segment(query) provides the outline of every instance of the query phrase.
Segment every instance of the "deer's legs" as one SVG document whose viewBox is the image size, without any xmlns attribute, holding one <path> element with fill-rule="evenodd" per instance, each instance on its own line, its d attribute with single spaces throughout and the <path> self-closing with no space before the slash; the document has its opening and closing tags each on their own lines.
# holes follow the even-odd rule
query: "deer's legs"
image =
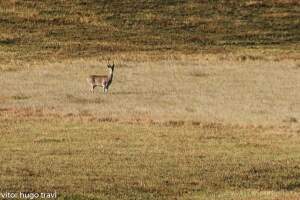
<svg viewBox="0 0 300 200">
<path fill-rule="evenodd" d="M 104 93 L 107 93 L 108 89 L 109 88 L 103 87 L 104 91 Z"/>
<path fill-rule="evenodd" d="M 94 89 L 96 86 L 95 85 L 91 85 L 91 87 L 90 92 L 94 93 Z"/>
</svg>

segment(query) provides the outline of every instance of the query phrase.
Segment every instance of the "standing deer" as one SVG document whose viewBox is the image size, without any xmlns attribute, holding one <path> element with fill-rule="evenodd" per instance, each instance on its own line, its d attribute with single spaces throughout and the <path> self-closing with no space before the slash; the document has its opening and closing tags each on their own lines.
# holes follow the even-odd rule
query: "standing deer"
<svg viewBox="0 0 300 200">
<path fill-rule="evenodd" d="M 112 82 L 113 78 L 114 66 L 114 61 L 112 65 L 108 62 L 107 66 L 109 70 L 109 73 L 106 77 L 106 75 L 91 75 L 87 78 L 87 82 L 91 85 L 91 87 L 90 91 L 93 92 L 95 87 L 99 86 L 103 87 L 103 92 L 106 93 L 107 93 L 108 89 Z"/>
</svg>

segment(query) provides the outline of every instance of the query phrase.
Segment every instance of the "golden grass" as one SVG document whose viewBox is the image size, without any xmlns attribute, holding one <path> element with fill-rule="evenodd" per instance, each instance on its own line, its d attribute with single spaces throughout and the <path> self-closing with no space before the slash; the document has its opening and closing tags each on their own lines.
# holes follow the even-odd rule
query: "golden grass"
<svg viewBox="0 0 300 200">
<path fill-rule="evenodd" d="M 208 193 L 210 192 L 199 194 L 200 195 L 195 195 L 195 197 L 190 199 L 206 200 L 204 199 L 217 200 L 230 200 L 234 199 L 239 200 L 286 200 L 295 200 L 299 199 L 299 193 L 295 192 L 266 191 L 247 189 L 249 190 L 233 191 L 228 191 L 217 193 Z"/>
<path fill-rule="evenodd" d="M 4 86 L 0 92 L 0 148 L 0 184 L 1 192 L 58 192 L 60 199 L 232 199 L 260 199 L 264 200 L 287 199 L 297 199 L 299 195 L 299 148 L 300 137 L 298 92 L 300 83 L 298 78 L 299 62 L 293 59 L 278 61 L 274 59 L 255 57 L 257 54 L 246 54 L 246 58 L 240 59 L 241 54 L 210 57 L 206 55 L 190 56 L 178 55 L 174 58 L 150 61 L 149 57 L 140 61 L 120 56 L 112 58 L 116 63 L 114 79 L 108 94 L 103 94 L 99 87 L 94 94 L 90 93 L 86 78 L 90 74 L 107 74 L 104 58 L 69 60 L 53 63 L 36 63 L 17 66 L 11 64 L 12 70 L 3 70 L 0 80 L 0 84 Z"/>
<path fill-rule="evenodd" d="M 300 199 L 300 165 L 299 158 L 300 130 L 299 27 L 299 0 L 255 0 L 219 2 L 175 1 L 52 1 L 22 1 L 10 0 L 0 2 L 0 150 L 0 196 L 4 192 L 57 192 L 60 199 L 68 200 L 99 199 L 212 199 L 264 200 Z M 89 74 L 106 74 L 106 63 L 108 59 L 115 61 L 116 65 L 114 79 L 108 94 L 103 94 L 101 89 L 97 88 L 95 94 L 90 93 L 86 78 Z"/>
<path fill-rule="evenodd" d="M 257 59 L 250 56 L 242 59 L 230 59 L 226 60 L 222 58 L 188 57 L 178 58 L 174 60 L 136 62 L 138 61 L 123 61 L 121 55 L 116 61 L 116 67 L 113 83 L 107 95 L 103 94 L 101 89 L 97 88 L 94 94 L 90 93 L 86 78 L 90 74 L 106 74 L 106 64 L 96 59 L 87 60 L 82 59 L 57 63 L 34 64 L 37 67 L 27 66 L 23 69 L 17 67 L 15 71 L 1 71 L 6 75 L 1 77 L 0 84 L 6 86 L 0 91 L 1 109 L 13 109 L 17 110 L 28 109 L 42 110 L 45 115 L 53 113 L 63 116 L 68 115 L 79 116 L 83 113 L 96 118 L 109 118 L 121 121 L 129 121 L 139 119 L 146 121 L 192 121 L 215 122 L 248 125 L 288 125 L 293 124 L 297 125 L 296 121 L 300 119 L 298 98 L 299 80 L 297 75 L 299 62 L 291 60 L 278 61 Z"/>
<path fill-rule="evenodd" d="M 57 192 L 60 199 L 242 199 L 278 199 L 282 198 L 297 199 L 299 195 L 299 145 L 300 139 L 298 134 L 278 128 L 233 127 L 220 124 L 204 124 L 197 126 L 172 122 L 168 124 L 134 124 L 110 122 L 86 121 L 79 119 L 70 121 L 65 118 L 33 117 L 24 118 L 7 116 L 2 116 L 0 122 L 1 133 L 0 172 L 0 182 L 1 192 Z"/>
</svg>

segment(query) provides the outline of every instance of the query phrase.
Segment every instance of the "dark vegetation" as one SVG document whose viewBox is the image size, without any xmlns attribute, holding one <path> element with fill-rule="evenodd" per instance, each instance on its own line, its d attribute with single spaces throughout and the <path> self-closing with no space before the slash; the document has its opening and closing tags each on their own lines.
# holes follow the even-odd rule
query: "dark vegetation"
<svg viewBox="0 0 300 200">
<path fill-rule="evenodd" d="M 278 49 L 290 51 L 298 51 L 300 38 L 300 3 L 296 0 L 265 0 L 261 1 L 247 0 L 238 1 L 234 0 L 203 0 L 199 1 L 191 0 L 185 1 L 181 0 L 165 1 L 149 0 L 145 1 L 129 0 L 122 1 L 114 0 L 109 1 L 101 0 L 51 0 L 37 1 L 31 0 L 23 1 L 12 0 L 0 2 L 0 62 L 5 63 L 12 60 L 24 61 L 58 59 L 99 56 L 107 54 L 116 54 L 122 52 L 133 53 L 137 54 L 141 52 L 154 53 L 205 53 L 232 52 L 241 48 L 264 49 Z"/>
</svg>

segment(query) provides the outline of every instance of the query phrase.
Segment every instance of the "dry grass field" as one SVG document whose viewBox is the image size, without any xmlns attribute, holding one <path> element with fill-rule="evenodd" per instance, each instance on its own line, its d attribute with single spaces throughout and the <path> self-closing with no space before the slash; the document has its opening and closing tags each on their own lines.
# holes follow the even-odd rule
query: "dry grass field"
<svg viewBox="0 0 300 200">
<path fill-rule="evenodd" d="M 106 74 L 106 63 L 95 59 L 87 59 L 71 60 L 58 63 L 47 63 L 21 68 L 16 67 L 3 70 L 0 81 L 1 89 L 1 103 L 0 128 L 1 132 L 0 179 L 1 191 L 50 192 L 56 191 L 59 195 L 59 199 L 245 199 L 299 199 L 300 171 L 300 116 L 299 91 L 300 87 L 299 70 L 299 62 L 295 60 L 274 61 L 270 60 L 251 60 L 239 61 L 232 59 L 181 56 L 181 58 L 158 61 L 131 62 L 115 59 L 116 66 L 114 80 L 108 94 L 103 94 L 102 89 L 98 87 L 94 94 L 90 93 L 86 78 L 89 74 Z"/>
<path fill-rule="evenodd" d="M 167 124 L 136 124 L 88 121 L 75 120 L 56 118 L 27 117 L 22 119 L 10 118 L 2 119 L 0 125 L 2 131 L 1 136 L 1 182 L 1 191 L 46 192 L 57 192 L 60 199 L 230 199 L 286 199 L 295 200 L 299 199 L 299 145 L 300 141 L 299 133 L 283 128 L 243 127 L 213 124 L 197 124 L 189 125 Z"/>
<path fill-rule="evenodd" d="M 64 63 L 48 63 L 13 71 L 4 71 L 0 80 L 0 84 L 4 86 L 1 90 L 1 107 L 5 110 L 23 114 L 27 112 L 39 112 L 43 115 L 52 115 L 69 116 L 102 119 L 108 119 L 114 121 L 143 121 L 147 122 L 156 121 L 196 121 L 246 125 L 286 125 L 300 120 L 300 96 L 299 92 L 300 82 L 299 76 L 300 62 L 291 60 L 277 61 L 252 60 L 244 61 L 213 59 L 209 59 L 183 56 L 181 59 L 173 60 L 134 62 L 125 62 L 117 59 L 113 83 L 107 95 L 103 94 L 102 88 L 97 87 L 94 94 L 90 93 L 86 78 L 91 74 L 107 74 L 106 63 L 95 60 L 71 60 Z"/>
<path fill-rule="evenodd" d="M 300 14 L 300 2 L 296 0 L 203 0 L 199 1 L 193 0 L 121 0 L 48 0 L 38 1 L 2 0 L 0 4 L 0 60 L 2 64 L 43 60 L 47 59 L 53 61 L 64 59 L 95 57 L 119 53 L 127 53 L 138 54 L 143 53 L 156 55 L 180 53 L 186 54 L 197 53 L 207 53 L 222 54 L 228 52 L 238 52 L 242 49 L 266 49 L 276 53 L 277 57 L 294 57 L 292 53 L 299 52 L 300 30 L 299 20 Z"/>
<path fill-rule="evenodd" d="M 296 0 L 185 0 L 147 0 L 143 1 L 131 0 L 51 0 L 35 1 L 7 0 L 0 3 L 0 199 L 27 199 L 19 193 L 29 195 L 51 193 L 58 199 L 68 200 L 161 199 L 198 200 L 300 200 L 300 3 Z M 107 74 L 106 62 L 113 59 L 116 65 L 112 84 L 107 94 L 102 93 L 102 88 L 96 88 L 94 93 L 90 93 L 86 78 L 91 74 Z M 41 196 L 34 198 L 30 199 L 46 199 Z M 17 196 L 9 198 L 8 194 Z"/>
</svg>

